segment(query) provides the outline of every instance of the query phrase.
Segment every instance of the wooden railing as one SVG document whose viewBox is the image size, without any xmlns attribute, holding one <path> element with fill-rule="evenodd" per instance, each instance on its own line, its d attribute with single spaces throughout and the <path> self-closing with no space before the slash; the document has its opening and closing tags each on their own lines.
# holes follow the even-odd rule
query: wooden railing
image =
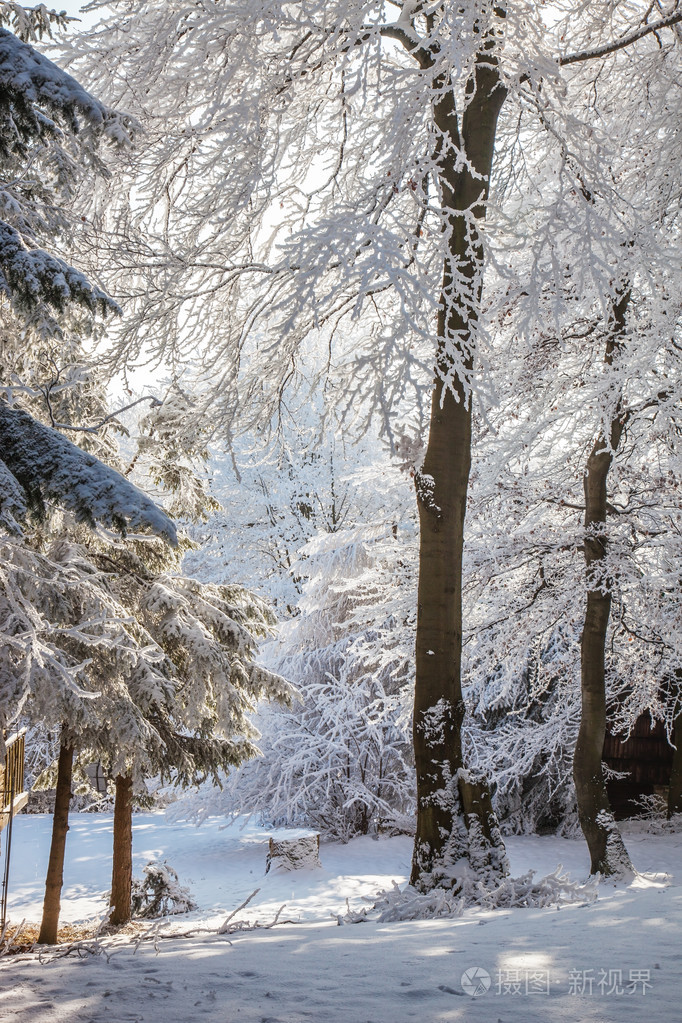
<svg viewBox="0 0 682 1023">
<path fill-rule="evenodd" d="M 14 796 L 14 800 L 23 793 L 24 779 L 24 749 L 25 729 L 7 739 L 5 761 L 3 775 L 3 793 L 1 810 L 5 812 L 9 811 Z"/>
</svg>

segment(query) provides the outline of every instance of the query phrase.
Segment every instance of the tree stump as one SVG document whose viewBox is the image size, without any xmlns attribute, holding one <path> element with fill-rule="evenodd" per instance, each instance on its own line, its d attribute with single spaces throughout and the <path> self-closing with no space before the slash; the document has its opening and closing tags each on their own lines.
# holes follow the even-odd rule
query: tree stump
<svg viewBox="0 0 682 1023">
<path fill-rule="evenodd" d="M 269 843 L 269 849 L 266 862 L 266 874 L 272 868 L 276 870 L 287 871 L 321 867 L 319 856 L 319 833 L 294 839 L 278 840 L 270 838 Z"/>
</svg>

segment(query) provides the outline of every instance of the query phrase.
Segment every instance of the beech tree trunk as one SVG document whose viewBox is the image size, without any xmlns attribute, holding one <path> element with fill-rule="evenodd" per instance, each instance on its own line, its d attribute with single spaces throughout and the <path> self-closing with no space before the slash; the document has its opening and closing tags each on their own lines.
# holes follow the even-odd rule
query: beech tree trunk
<svg viewBox="0 0 682 1023">
<path fill-rule="evenodd" d="M 109 919 L 111 924 L 120 925 L 130 922 L 131 916 L 132 871 L 132 818 L 133 786 L 132 777 L 118 775 L 115 780 L 115 806 L 114 810 L 112 886 L 110 904 L 112 908 Z"/>
<path fill-rule="evenodd" d="M 438 79 L 433 84 L 441 95 L 434 106 L 434 119 L 440 134 L 438 157 L 443 211 L 447 213 L 448 253 L 444 262 L 438 321 L 437 364 L 432 397 L 430 428 L 423 467 L 415 476 L 420 528 L 418 607 L 413 737 L 417 780 L 417 825 L 410 883 L 424 889 L 444 881 L 448 858 L 453 859 L 452 837 L 462 825 L 458 773 L 463 766 L 461 729 L 464 713 L 461 683 L 462 628 L 462 563 L 465 515 L 471 460 L 472 414 L 470 386 L 474 365 L 474 332 L 482 286 L 483 249 L 474 224 L 485 217 L 497 122 L 506 94 L 498 73 L 495 47 L 499 41 L 493 33 L 483 41 L 460 123 L 452 84 Z M 428 55 L 423 53 L 419 62 L 428 69 Z M 463 149 L 471 167 L 458 158 Z"/>
<path fill-rule="evenodd" d="M 585 535 L 584 550 L 588 591 L 581 646 L 581 717 L 574 759 L 573 771 L 580 824 L 590 852 L 591 872 L 606 875 L 623 874 L 633 868 L 612 815 L 603 772 L 602 759 L 606 729 L 605 646 L 612 599 L 612 581 L 605 570 L 607 551 L 607 479 L 614 455 L 620 445 L 626 418 L 618 402 L 608 438 L 602 432 L 596 439 L 588 458 L 584 480 L 585 506 Z M 624 290 L 613 306 L 610 336 L 606 345 L 605 361 L 610 367 L 625 329 L 625 318 L 630 296 L 629 290 Z"/>
<path fill-rule="evenodd" d="M 668 818 L 678 813 L 682 813 L 682 712 L 675 721 L 673 740 L 675 746 L 668 797 Z"/>
<path fill-rule="evenodd" d="M 69 828 L 69 811 L 74 753 L 74 747 L 62 743 L 59 754 L 57 783 L 53 819 L 52 834 L 46 882 L 42 919 L 38 940 L 39 944 L 56 944 L 58 939 L 58 930 L 66 839 Z"/>
</svg>

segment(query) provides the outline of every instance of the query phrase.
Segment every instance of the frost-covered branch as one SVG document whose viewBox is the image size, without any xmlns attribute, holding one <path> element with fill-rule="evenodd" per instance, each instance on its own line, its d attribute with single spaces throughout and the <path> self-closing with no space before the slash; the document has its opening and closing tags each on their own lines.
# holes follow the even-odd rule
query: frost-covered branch
<svg viewBox="0 0 682 1023">
<path fill-rule="evenodd" d="M 671 28 L 682 22 L 682 8 L 676 0 L 674 8 L 670 13 L 655 21 L 647 21 L 616 39 L 590 49 L 575 53 L 561 56 L 556 60 L 561 67 L 605 57 L 628 47 L 649 35 L 654 35 L 666 28 Z"/>
</svg>

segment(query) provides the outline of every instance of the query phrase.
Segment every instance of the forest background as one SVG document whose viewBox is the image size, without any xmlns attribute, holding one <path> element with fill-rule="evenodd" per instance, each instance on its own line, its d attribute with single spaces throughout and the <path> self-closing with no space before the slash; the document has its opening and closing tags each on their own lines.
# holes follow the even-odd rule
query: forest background
<svg viewBox="0 0 682 1023">
<path fill-rule="evenodd" d="M 95 93 L 145 126 L 108 180 L 79 179 L 68 201 L 84 218 L 76 235 L 59 228 L 89 273 L 112 279 L 124 316 L 88 341 L 89 353 L 46 363 L 48 375 L 30 386 L 10 380 L 48 414 L 55 395 L 80 395 L 87 373 L 121 374 L 131 402 L 139 398 L 135 362 L 155 367 L 154 406 L 124 451 L 138 483 L 175 493 L 167 508 L 194 526 L 183 569 L 207 583 L 247 585 L 272 602 L 282 625 L 266 653 L 271 695 L 290 697 L 277 676 L 293 681 L 302 702 L 259 716 L 263 754 L 192 803 L 197 813 L 254 811 L 278 822 L 309 822 L 331 836 L 413 827 L 416 802 L 411 715 L 416 670 L 436 656 L 462 667 L 453 689 L 426 705 L 423 735 L 448 747 L 434 793 L 450 792 L 449 823 L 459 815 L 451 777 L 493 777 L 495 810 L 509 829 L 574 826 L 573 754 L 582 720 L 603 730 L 607 708 L 612 729 L 626 732 L 643 712 L 664 723 L 672 740 L 680 726 L 679 599 L 679 101 L 678 4 L 557 4 L 549 23 L 539 5 L 398 5 L 391 32 L 382 5 L 259 8 L 263 30 L 237 62 L 225 58 L 247 37 L 251 18 L 238 6 L 123 3 L 104 27 L 61 49 L 59 59 Z M 428 430 L 447 406 L 466 415 L 474 460 L 463 468 L 466 517 L 462 565 L 444 561 L 448 581 L 462 577 L 463 622 L 450 644 L 426 643 L 414 663 L 420 535 L 424 562 L 425 521 L 442 516 L 439 475 L 424 464 Z M 487 176 L 477 165 L 467 110 L 500 98 L 489 204 Z M 457 693 L 460 680 L 469 713 L 456 759 L 439 733 L 463 726 Z M 454 850 L 435 848 L 416 873 L 436 875 Z M 614 832 L 600 803 L 587 814 L 606 842 Z M 592 612 L 602 656 L 584 651 Z M 602 849 L 592 866 L 618 870 L 622 850 L 609 864 Z M 448 195 L 464 185 L 474 190 L 459 207 Z M 228 82 L 236 99 L 227 107 L 216 102 Z M 102 648 L 102 618 L 88 644 Z M 115 611 L 117 635 L 130 607 Z M 459 137 L 446 116 L 463 118 Z M 249 273 L 266 282 L 251 291 Z M 304 54 L 290 44 L 297 30 Z"/>
</svg>

